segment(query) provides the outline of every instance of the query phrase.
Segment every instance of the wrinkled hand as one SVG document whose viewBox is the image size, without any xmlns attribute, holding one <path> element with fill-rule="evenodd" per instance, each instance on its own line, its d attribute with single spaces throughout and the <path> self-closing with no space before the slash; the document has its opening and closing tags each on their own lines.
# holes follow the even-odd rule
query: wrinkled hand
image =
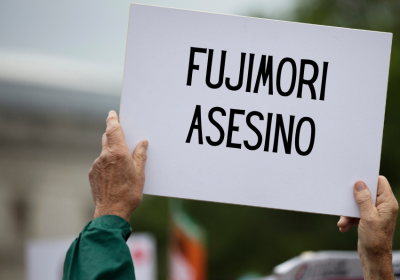
<svg viewBox="0 0 400 280">
<path fill-rule="evenodd" d="M 341 232 L 346 232 L 353 226 L 358 225 L 358 252 L 362 263 L 364 274 L 364 279 L 394 279 L 392 267 L 392 244 L 399 205 L 386 178 L 382 176 L 379 176 L 376 205 L 373 204 L 370 191 L 364 182 L 359 181 L 354 184 L 354 197 L 360 209 L 361 217 L 360 219 L 345 217 L 341 217 L 338 223 L 338 226 Z"/>
<path fill-rule="evenodd" d="M 145 165 L 147 157 L 146 155 L 148 144 L 147 140 L 141 141 L 136 147 L 132 156 L 125 142 L 124 135 L 118 119 L 118 114 L 114 111 L 110 111 L 106 121 L 107 125 L 106 131 L 103 135 L 102 140 L 102 151 L 99 157 L 95 161 L 89 173 L 89 179 L 93 198 L 96 208 L 94 218 L 104 215 L 116 215 L 121 217 L 128 221 L 133 210 L 139 206 L 142 200 L 143 190 L 145 179 Z"/>
</svg>

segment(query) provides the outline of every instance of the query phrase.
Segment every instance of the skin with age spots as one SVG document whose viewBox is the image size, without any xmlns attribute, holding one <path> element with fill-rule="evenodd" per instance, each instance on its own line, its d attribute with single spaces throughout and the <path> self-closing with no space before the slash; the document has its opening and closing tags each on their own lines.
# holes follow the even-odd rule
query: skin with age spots
<svg viewBox="0 0 400 280">
<path fill-rule="evenodd" d="M 106 131 L 103 135 L 102 140 L 102 151 L 99 157 L 94 162 L 89 174 L 89 179 L 93 198 L 96 208 L 94 218 L 106 215 L 116 215 L 121 217 L 128 221 L 133 210 L 139 206 L 142 200 L 143 190 L 145 179 L 145 165 L 147 157 L 148 140 L 143 140 L 137 145 L 132 156 L 125 142 L 124 135 L 116 111 L 110 111 L 106 121 L 107 125 Z"/>
</svg>

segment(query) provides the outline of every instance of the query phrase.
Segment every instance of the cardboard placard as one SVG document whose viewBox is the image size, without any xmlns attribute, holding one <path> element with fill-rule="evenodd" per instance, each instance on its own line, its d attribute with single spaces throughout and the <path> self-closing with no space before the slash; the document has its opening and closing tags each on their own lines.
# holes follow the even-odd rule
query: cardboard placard
<svg viewBox="0 0 400 280">
<path fill-rule="evenodd" d="M 126 141 L 131 152 L 140 140 L 149 139 L 149 146 L 144 193 L 154 195 L 320 213 L 358 217 L 360 212 L 353 198 L 353 184 L 361 179 L 368 185 L 375 201 L 378 177 L 392 34 L 244 17 L 222 15 L 142 5 L 131 4 L 120 118 Z"/>
</svg>

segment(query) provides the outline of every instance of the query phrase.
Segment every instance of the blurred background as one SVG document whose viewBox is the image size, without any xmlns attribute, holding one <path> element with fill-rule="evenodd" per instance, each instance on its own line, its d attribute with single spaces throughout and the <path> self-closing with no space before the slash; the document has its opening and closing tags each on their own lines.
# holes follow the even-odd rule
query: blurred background
<svg viewBox="0 0 400 280">
<path fill-rule="evenodd" d="M 105 120 L 110 109 L 118 111 L 122 81 L 129 8 L 130 1 L 92 0 L 20 0 L 4 1 L 0 2 L 0 279 L 27 279 L 26 245 L 33 240 L 50 240 L 63 237 L 74 238 L 93 217 L 94 209 L 88 181 L 88 171 L 101 150 L 101 136 L 105 129 Z M 145 196 L 142 205 L 134 212 L 130 221 L 133 231 L 150 233 L 156 244 L 157 279 L 168 279 L 168 250 L 180 236 L 174 228 L 179 228 L 180 221 L 189 221 L 183 215 L 191 216 L 189 224 L 197 230 L 201 253 L 205 255 L 205 274 L 207 279 L 247 279 L 270 274 L 273 267 L 305 251 L 332 250 L 357 250 L 357 233 L 355 227 L 347 234 L 340 234 L 336 225 L 338 217 L 187 200 L 171 202 L 168 198 Z M 257 17 L 389 32 L 394 34 L 393 39 L 380 172 L 387 177 L 397 197 L 400 193 L 400 54 L 400 2 L 396 0 L 298 0 L 144 0 L 140 3 L 210 12 Z M 177 218 L 171 218 L 171 204 L 179 206 L 181 213 Z M 396 231 L 393 249 L 400 249 L 400 232 Z"/>
</svg>

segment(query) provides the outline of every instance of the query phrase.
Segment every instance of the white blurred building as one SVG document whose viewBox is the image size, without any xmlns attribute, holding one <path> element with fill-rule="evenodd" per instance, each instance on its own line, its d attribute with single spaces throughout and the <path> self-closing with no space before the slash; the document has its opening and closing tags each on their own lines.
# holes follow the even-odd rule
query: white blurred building
<svg viewBox="0 0 400 280">
<path fill-rule="evenodd" d="M 87 222 L 93 218 L 94 208 L 88 178 L 88 172 L 101 150 L 101 137 L 105 130 L 105 120 L 110 109 L 119 110 L 119 94 L 122 78 L 100 65 L 32 54 L 0 51 L 0 279 L 25 279 L 25 267 L 23 255 L 24 239 L 49 238 L 64 236 L 77 236 Z"/>
<path fill-rule="evenodd" d="M 25 243 L 25 257 L 27 272 L 27 280 L 52 280 L 61 279 L 63 274 L 63 267 L 65 256 L 69 248 L 75 237 L 65 237 L 63 238 L 46 238 L 30 240 Z M 135 278 L 141 280 L 156 280 L 157 276 L 156 249 L 156 240 L 150 233 L 134 233 L 129 238 L 127 242 L 135 267 Z"/>
</svg>

